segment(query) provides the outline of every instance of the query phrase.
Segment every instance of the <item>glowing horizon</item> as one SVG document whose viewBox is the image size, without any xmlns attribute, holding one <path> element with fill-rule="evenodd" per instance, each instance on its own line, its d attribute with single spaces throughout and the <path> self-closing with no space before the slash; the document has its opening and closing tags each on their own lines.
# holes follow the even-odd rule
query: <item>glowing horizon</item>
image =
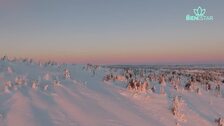
<svg viewBox="0 0 224 126">
<path fill-rule="evenodd" d="M 30 58 L 35 60 L 36 61 L 46 62 L 47 61 L 55 61 L 61 63 L 66 63 L 85 64 L 89 63 L 98 64 L 222 64 L 223 62 L 224 61 L 219 58 L 224 56 L 222 55 L 210 55 L 209 57 L 207 56 L 202 57 L 201 55 L 196 56 L 189 56 L 191 57 L 179 55 L 180 56 L 165 55 L 167 56 L 158 56 L 154 55 L 152 56 L 132 55 L 131 57 L 127 57 L 127 55 L 111 56 L 106 55 L 104 56 L 99 57 L 99 55 L 95 56 L 94 55 L 90 56 L 74 55 L 61 55 L 51 56 L 53 55 L 48 56 L 44 55 L 44 56 L 30 56 L 20 57 L 12 57 L 8 56 L 12 59 L 13 58 Z M 188 59 L 194 59 L 192 60 L 188 61 L 190 60 Z"/>
</svg>

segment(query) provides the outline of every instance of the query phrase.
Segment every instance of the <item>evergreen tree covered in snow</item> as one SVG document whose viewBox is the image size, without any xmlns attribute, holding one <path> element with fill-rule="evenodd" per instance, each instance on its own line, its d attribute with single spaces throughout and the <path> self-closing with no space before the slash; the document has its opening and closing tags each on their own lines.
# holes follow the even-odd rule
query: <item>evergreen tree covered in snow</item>
<svg viewBox="0 0 224 126">
<path fill-rule="evenodd" d="M 183 101 L 181 98 L 182 97 L 175 96 L 173 99 L 172 107 L 171 110 L 175 118 L 179 121 L 186 121 L 185 116 L 183 113 L 183 104 L 184 106 Z"/>
<path fill-rule="evenodd" d="M 64 69 L 64 78 L 66 79 L 70 79 L 71 78 L 70 73 L 71 72 L 67 69 Z"/>
<path fill-rule="evenodd" d="M 215 121 L 218 125 L 219 126 L 224 126 L 224 118 L 221 118 L 221 117 L 215 120 Z"/>
</svg>

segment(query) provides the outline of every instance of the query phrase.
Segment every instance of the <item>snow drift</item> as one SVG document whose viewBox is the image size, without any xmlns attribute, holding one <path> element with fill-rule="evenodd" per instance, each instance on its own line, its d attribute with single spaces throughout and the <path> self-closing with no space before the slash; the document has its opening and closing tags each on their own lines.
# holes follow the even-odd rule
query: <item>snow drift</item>
<svg viewBox="0 0 224 126">
<path fill-rule="evenodd" d="M 188 78 L 182 78 L 178 90 L 173 87 L 172 83 L 164 78 L 162 82 L 167 84 L 162 86 L 165 93 L 160 94 L 160 83 L 154 78 L 148 79 L 148 84 L 144 91 L 132 90 L 128 90 L 128 82 L 130 78 L 126 79 L 122 73 L 123 69 L 118 68 L 116 69 L 93 65 L 78 65 L 49 63 L 43 64 L 20 60 L 10 61 L 3 58 L 0 62 L 0 126 L 138 126 L 173 126 L 177 125 L 186 126 L 197 126 L 201 125 L 206 126 L 219 125 L 218 123 L 224 115 L 224 108 L 223 91 L 217 96 L 214 91 L 207 91 L 200 87 L 200 95 L 196 92 L 186 90 L 183 88 Z M 103 77 L 109 73 L 116 74 L 115 79 L 104 80 Z M 181 97 L 181 107 L 173 103 L 174 98 Z M 140 74 L 135 76 L 136 79 L 145 81 Z M 184 119 L 178 118 L 177 114 L 184 115 Z M 164 70 L 159 70 L 152 73 L 158 73 Z M 223 88 L 223 84 L 221 84 L 221 92 Z M 154 91 L 151 90 L 153 87 Z"/>
</svg>

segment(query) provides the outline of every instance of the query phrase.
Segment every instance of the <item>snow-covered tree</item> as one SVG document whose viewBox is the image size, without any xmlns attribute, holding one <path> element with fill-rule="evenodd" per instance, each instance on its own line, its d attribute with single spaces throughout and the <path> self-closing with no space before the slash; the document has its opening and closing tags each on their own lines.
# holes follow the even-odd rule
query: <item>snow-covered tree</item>
<svg viewBox="0 0 224 126">
<path fill-rule="evenodd" d="M 7 67 L 7 71 L 10 75 L 11 73 L 12 75 L 13 71 L 11 67 Z"/>
<path fill-rule="evenodd" d="M 50 86 L 46 85 L 45 84 L 44 88 L 45 91 L 49 89 L 47 88 Z"/>
<path fill-rule="evenodd" d="M 214 121 L 219 125 L 217 126 L 224 126 L 224 118 L 219 117 L 219 118 Z"/>
<path fill-rule="evenodd" d="M 35 79 L 32 83 L 32 87 L 33 89 L 37 89 L 38 87 L 38 83 Z"/>
<path fill-rule="evenodd" d="M 53 86 L 56 87 L 62 86 L 61 85 L 60 81 L 56 80 L 53 82 Z"/>
<path fill-rule="evenodd" d="M 145 93 L 147 92 L 149 85 L 149 83 L 145 80 L 141 86 L 141 91 Z"/>
<path fill-rule="evenodd" d="M 198 95 L 201 95 L 201 91 L 200 88 L 196 88 L 198 89 L 196 91 Z"/>
<path fill-rule="evenodd" d="M 8 57 L 6 55 L 2 57 L 1 60 L 6 61 L 8 61 Z"/>
<path fill-rule="evenodd" d="M 45 80 L 50 80 L 50 73 L 46 73 L 43 78 Z"/>
<path fill-rule="evenodd" d="M 166 84 L 164 75 L 163 75 L 159 77 L 160 91 L 161 94 L 165 94 L 165 88 Z"/>
<path fill-rule="evenodd" d="M 70 77 L 70 71 L 68 69 L 64 69 L 64 78 L 66 79 L 70 79 L 71 75 Z"/>
<path fill-rule="evenodd" d="M 25 76 L 19 76 L 15 78 L 15 82 L 17 85 L 21 85 L 25 84 L 26 80 L 25 81 Z"/>
<path fill-rule="evenodd" d="M 218 81 L 215 88 L 216 92 L 217 97 L 218 96 L 221 95 L 221 85 Z"/>
<path fill-rule="evenodd" d="M 182 97 L 176 96 L 173 98 L 173 101 L 171 110 L 175 118 L 179 121 L 186 121 L 185 116 L 183 113 L 183 107 L 184 103 L 182 99 L 180 98 Z"/>
</svg>

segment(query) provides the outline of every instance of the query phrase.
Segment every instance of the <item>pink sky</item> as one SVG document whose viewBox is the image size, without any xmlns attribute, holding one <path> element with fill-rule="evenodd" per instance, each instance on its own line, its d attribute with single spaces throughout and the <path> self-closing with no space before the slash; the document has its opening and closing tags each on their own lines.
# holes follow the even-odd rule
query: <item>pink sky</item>
<svg viewBox="0 0 224 126">
<path fill-rule="evenodd" d="M 50 60 L 54 60 L 59 62 L 74 63 L 87 63 L 110 64 L 139 64 L 158 63 L 162 64 L 169 63 L 224 63 L 224 28 L 224 15 L 220 13 L 223 12 L 223 1 L 185 1 L 182 5 L 179 0 L 167 1 L 122 1 L 118 0 L 108 1 L 56 1 L 34 0 L 0 0 L 0 14 L 1 18 L 0 23 L 0 56 L 6 55 L 19 58 L 28 57 L 43 61 Z M 187 22 L 184 17 L 188 14 L 193 14 L 193 9 L 198 7 L 198 3 L 201 7 L 206 9 L 206 14 L 214 16 L 214 21 L 196 22 Z"/>
<path fill-rule="evenodd" d="M 86 63 L 105 64 L 148 64 L 146 63 L 154 64 L 158 64 L 156 63 L 163 64 L 169 63 L 173 64 L 178 63 L 176 64 L 183 63 L 187 64 L 190 63 L 222 63 L 224 60 L 223 61 L 224 57 L 223 55 L 219 55 L 213 54 L 215 55 L 210 54 L 202 55 L 194 54 L 196 55 L 183 55 L 179 54 L 173 55 L 174 54 L 158 55 L 141 55 L 137 54 L 123 55 L 121 54 L 111 55 L 106 54 L 104 55 L 58 55 L 56 54 L 54 57 L 54 55 L 34 56 L 34 59 L 44 61 L 48 61 L 49 59 L 54 60 L 61 63 Z"/>
</svg>

